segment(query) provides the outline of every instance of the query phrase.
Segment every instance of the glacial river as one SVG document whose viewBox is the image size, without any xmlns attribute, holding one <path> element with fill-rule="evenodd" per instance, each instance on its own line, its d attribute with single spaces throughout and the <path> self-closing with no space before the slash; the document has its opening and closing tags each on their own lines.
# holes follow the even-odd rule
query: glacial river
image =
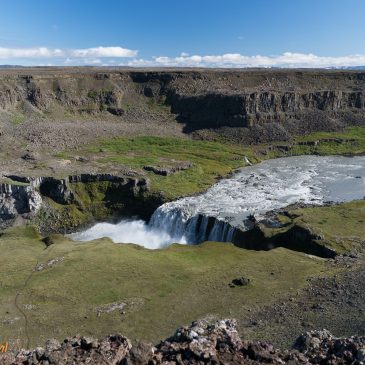
<svg viewBox="0 0 365 365">
<path fill-rule="evenodd" d="M 73 240 L 86 241 L 103 237 L 110 237 L 115 243 L 135 243 L 153 249 L 164 247 L 174 242 L 185 244 L 194 244 L 207 240 L 230 241 L 234 232 L 233 226 L 245 230 L 247 217 L 251 214 L 258 218 L 267 212 L 276 209 L 295 203 L 303 203 L 320 205 L 326 202 L 342 202 L 365 198 L 365 156 L 350 157 L 334 156 L 299 156 L 268 160 L 259 164 L 242 168 L 229 178 L 220 181 L 202 194 L 177 200 L 160 206 L 154 213 L 149 223 L 139 220 L 123 220 L 117 224 L 99 223 L 85 231 L 69 235 Z M 209 216 L 217 219 L 213 227 L 209 226 Z"/>
</svg>

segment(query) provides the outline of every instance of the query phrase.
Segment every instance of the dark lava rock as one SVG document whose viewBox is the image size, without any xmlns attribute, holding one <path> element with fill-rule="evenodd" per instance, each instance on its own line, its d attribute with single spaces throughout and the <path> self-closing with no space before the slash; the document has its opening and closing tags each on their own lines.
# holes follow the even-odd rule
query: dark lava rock
<svg viewBox="0 0 365 365">
<path fill-rule="evenodd" d="M 181 162 L 176 166 L 170 167 L 150 166 L 145 166 L 142 168 L 146 171 L 150 171 L 158 175 L 167 176 L 176 172 L 186 170 L 192 167 L 194 165 L 190 162 Z"/>
<path fill-rule="evenodd" d="M 163 341 L 155 347 L 140 342 L 133 346 L 129 340 L 119 335 L 111 336 L 99 341 L 84 337 L 76 337 L 65 339 L 61 344 L 56 340 L 48 340 L 44 348 L 38 347 L 33 350 L 21 350 L 16 353 L 10 352 L 0 355 L 0 365 L 37 365 L 95 364 L 136 365 L 209 364 L 215 365 L 252 364 L 334 364 L 363 364 L 365 360 L 365 337 L 336 338 L 327 330 L 307 332 L 298 338 L 295 343 L 293 349 L 283 351 L 276 349 L 270 343 L 257 341 L 253 342 L 242 340 L 237 332 L 235 320 L 228 319 L 213 323 L 209 323 L 203 320 L 194 322 L 189 326 L 179 328 L 173 336 Z"/>
<path fill-rule="evenodd" d="M 121 116 L 125 113 L 123 109 L 121 108 L 108 107 L 107 110 L 110 113 L 117 116 Z"/>
<path fill-rule="evenodd" d="M 10 352 L 2 355 L 0 359 L 0 364 L 5 365 L 37 364 L 42 365 L 46 365 L 55 364 L 59 365 L 78 364 L 96 364 L 100 365 L 119 364 L 124 360 L 132 347 L 130 341 L 124 337 L 119 335 L 111 336 L 99 341 L 83 337 L 75 337 L 66 339 L 61 343 L 55 340 L 48 340 L 45 347 L 46 348 L 38 347 L 34 350 L 21 350 L 15 355 Z"/>
<path fill-rule="evenodd" d="M 36 158 L 40 158 L 39 157 L 37 153 L 26 152 L 28 153 L 26 153 L 20 157 L 23 158 L 21 159 L 28 161 L 34 161 L 38 159 Z"/>
<path fill-rule="evenodd" d="M 239 278 L 237 278 L 232 280 L 231 285 L 232 286 L 246 286 L 250 283 L 250 279 L 243 277 Z"/>
</svg>

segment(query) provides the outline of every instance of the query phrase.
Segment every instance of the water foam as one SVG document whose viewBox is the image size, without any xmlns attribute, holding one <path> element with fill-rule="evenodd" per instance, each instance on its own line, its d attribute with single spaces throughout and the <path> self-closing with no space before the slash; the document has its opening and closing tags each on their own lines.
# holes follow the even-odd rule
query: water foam
<svg viewBox="0 0 365 365">
<path fill-rule="evenodd" d="M 89 241 L 106 237 L 110 238 L 115 243 L 132 243 L 143 246 L 149 249 L 157 249 L 165 247 L 174 242 L 182 244 L 186 243 L 183 237 L 177 238 L 176 239 L 165 231 L 150 227 L 142 220 L 123 220 L 117 224 L 105 223 L 99 223 L 84 231 L 79 233 L 74 233 L 69 235 L 70 238 L 77 241 Z"/>
</svg>

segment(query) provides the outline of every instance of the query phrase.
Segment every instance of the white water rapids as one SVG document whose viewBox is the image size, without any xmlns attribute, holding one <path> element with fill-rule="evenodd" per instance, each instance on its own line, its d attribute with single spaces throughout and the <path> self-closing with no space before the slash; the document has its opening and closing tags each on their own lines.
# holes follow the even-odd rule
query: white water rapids
<svg viewBox="0 0 365 365">
<path fill-rule="evenodd" d="M 140 220 L 123 220 L 117 224 L 99 223 L 84 232 L 70 234 L 71 238 L 78 241 L 87 241 L 107 236 L 117 243 L 135 243 L 151 249 L 162 248 L 172 243 L 193 244 L 202 242 L 207 240 L 227 242 L 231 241 L 236 227 L 245 230 L 248 216 L 252 214 L 257 218 L 271 210 L 281 208 L 293 203 L 322 204 L 327 201 L 341 202 L 365 198 L 365 156 L 351 157 L 328 156 L 324 157 L 316 156 L 302 156 L 270 160 L 241 169 L 231 177 L 220 181 L 202 194 L 177 200 L 163 205 L 156 210 L 148 224 Z"/>
</svg>

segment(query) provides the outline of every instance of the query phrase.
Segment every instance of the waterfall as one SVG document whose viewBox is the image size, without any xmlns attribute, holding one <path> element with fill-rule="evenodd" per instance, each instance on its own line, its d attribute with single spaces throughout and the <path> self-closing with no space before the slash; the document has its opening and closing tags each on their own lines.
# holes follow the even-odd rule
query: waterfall
<svg viewBox="0 0 365 365">
<path fill-rule="evenodd" d="M 240 243 L 240 232 L 249 230 L 253 228 L 250 216 L 252 215 L 258 220 L 262 219 L 267 212 L 283 208 L 294 203 L 313 204 L 320 205 L 327 201 L 341 202 L 364 198 L 365 166 L 365 155 L 351 158 L 345 157 L 300 156 L 272 160 L 244 168 L 229 178 L 221 180 L 202 194 L 188 197 L 164 204 L 155 210 L 149 222 L 124 220 L 116 224 L 100 223 L 84 232 L 76 233 L 70 236 L 76 240 L 85 241 L 102 237 L 110 237 L 114 242 L 125 243 L 136 243 L 148 248 L 163 248 L 173 243 L 190 244 L 196 244 L 206 241 L 215 241 Z"/>
<path fill-rule="evenodd" d="M 148 225 L 150 229 L 164 231 L 172 237 L 178 242 L 182 240 L 189 244 L 197 244 L 206 241 L 230 242 L 234 239 L 235 228 L 225 221 L 212 217 L 200 214 L 194 213 L 188 207 L 182 206 L 177 206 L 176 203 L 167 203 L 156 209 L 156 210 L 153 214 Z"/>
</svg>

